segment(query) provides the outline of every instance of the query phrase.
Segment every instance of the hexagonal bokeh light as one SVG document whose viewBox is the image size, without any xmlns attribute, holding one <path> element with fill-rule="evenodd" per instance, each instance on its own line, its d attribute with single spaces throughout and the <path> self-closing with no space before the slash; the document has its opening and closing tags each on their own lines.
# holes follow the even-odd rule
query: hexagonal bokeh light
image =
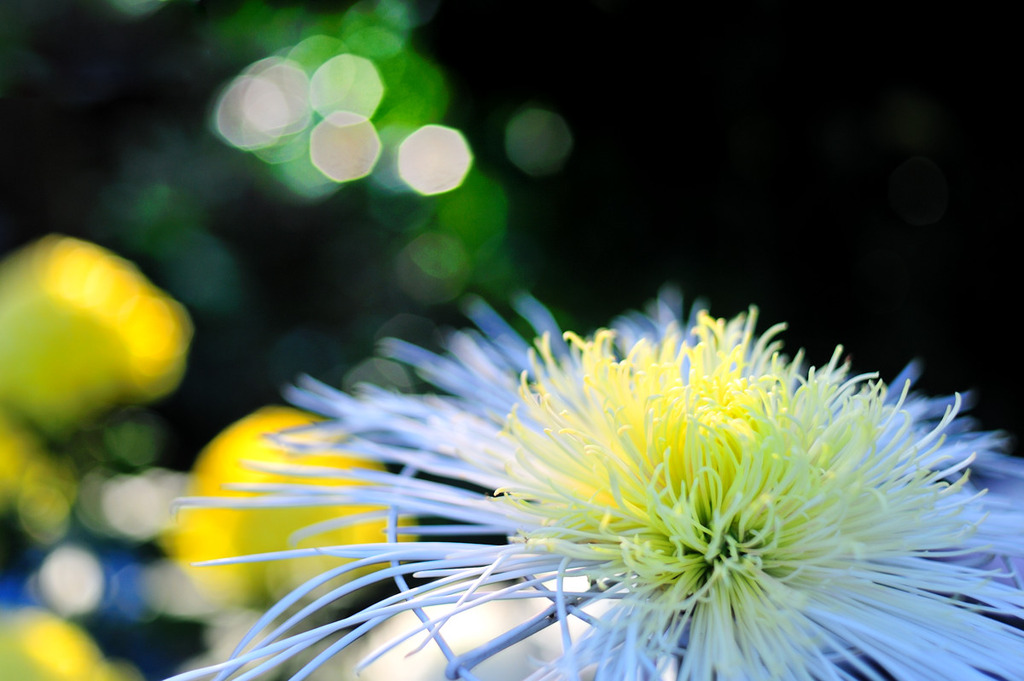
<svg viewBox="0 0 1024 681">
<path fill-rule="evenodd" d="M 231 144 L 243 150 L 253 150 L 277 144 L 283 137 L 303 130 L 310 122 L 309 83 L 306 73 L 292 61 L 275 56 L 256 62 L 229 84 L 216 103 L 214 124 L 218 133 Z"/>
<path fill-rule="evenodd" d="M 332 194 L 340 185 L 373 174 L 384 151 L 388 153 L 387 171 L 377 174 L 378 184 L 394 189 L 400 182 L 427 196 L 459 187 L 472 161 L 467 143 L 457 131 L 426 123 L 443 117 L 449 99 L 441 71 L 408 44 L 408 34 L 397 28 L 405 19 L 388 12 L 379 14 L 352 7 L 340 33 L 333 35 L 318 33 L 306 37 L 288 49 L 253 63 L 224 87 L 215 104 L 210 126 L 224 141 L 241 150 L 251 152 L 267 164 L 271 173 L 298 195 L 315 200 Z M 415 130 L 402 154 L 396 147 L 410 129 Z M 144 0 L 109 0 L 121 2 L 140 2 Z"/>
<path fill-rule="evenodd" d="M 460 186 L 469 170 L 473 159 L 468 143 L 458 130 L 440 125 L 425 125 L 409 135 L 401 144 L 398 151 L 398 171 L 401 178 L 416 191 L 426 196 L 446 192 Z"/>
<path fill-rule="evenodd" d="M 381 143 L 373 124 L 362 115 L 346 111 L 336 111 L 319 123 L 312 131 L 310 138 L 310 156 L 313 163 L 326 177 L 338 182 L 346 182 L 366 176 L 372 171 L 380 155 Z"/>
<path fill-rule="evenodd" d="M 359 114 L 366 118 L 370 118 L 376 110 L 384 94 L 384 87 L 376 68 L 370 60 L 351 54 L 340 54 L 326 61 L 314 72 L 310 82 L 310 101 L 314 109 L 322 116 L 327 117 L 335 111 L 344 111 Z"/>
</svg>

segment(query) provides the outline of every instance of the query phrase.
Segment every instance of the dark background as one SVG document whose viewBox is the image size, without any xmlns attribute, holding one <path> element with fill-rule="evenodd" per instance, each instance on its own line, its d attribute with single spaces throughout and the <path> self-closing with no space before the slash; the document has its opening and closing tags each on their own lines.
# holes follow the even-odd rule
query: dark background
<svg viewBox="0 0 1024 681">
<path fill-rule="evenodd" d="M 477 157 L 500 173 L 509 196 L 508 248 L 516 267 L 506 284 L 528 290 L 588 328 L 650 298 L 664 281 L 677 282 L 689 297 L 706 296 L 721 315 L 758 303 L 765 321 L 789 320 L 789 346 L 806 345 L 813 361 L 825 361 L 834 342 L 845 343 L 858 368 L 892 374 L 911 357 L 928 359 L 924 385 L 937 391 L 980 388 L 979 413 L 988 427 L 1016 429 L 1020 410 L 1020 364 L 1013 355 L 1016 238 L 1023 214 L 1017 193 L 1024 173 L 1017 81 L 1020 50 L 994 15 L 977 34 L 956 16 L 917 15 L 815 16 L 777 2 L 686 11 L 625 2 L 482 3 L 451 1 L 422 6 L 429 19 L 413 37 L 447 74 L 453 95 L 447 122 L 465 131 Z M 16 0 L 7 6 L 5 95 L 0 105 L 0 248 L 9 249 L 51 231 L 93 239 L 137 261 L 152 278 L 189 303 L 173 284 L 184 279 L 204 293 L 215 313 L 192 307 L 198 331 L 187 382 L 167 405 L 192 447 L 227 421 L 270 399 L 290 370 L 315 372 L 355 361 L 372 351 L 372 322 L 403 310 L 458 323 L 450 303 L 435 311 L 403 298 L 390 281 L 394 236 L 365 218 L 364 198 L 343 193 L 310 205 L 290 201 L 258 174 L 257 162 L 217 141 L 206 124 L 212 94 L 254 57 L 255 46 L 217 32 L 244 4 L 237 1 L 170 2 L 152 15 L 130 20 L 98 2 Z M 576 145 L 563 173 L 539 181 L 524 177 L 500 157 L 503 116 L 526 100 L 553 107 L 569 121 Z M 268 345 L 294 325 L 338 338 L 338 356 L 305 366 L 297 359 L 267 376 Z M 133 186 L 144 176 L 162 181 L 195 206 L 172 214 L 130 215 Z M 345 10 L 349 3 L 273 2 L 267 22 Z M 202 259 L 207 234 L 232 255 L 234 271 L 171 262 Z"/>
</svg>

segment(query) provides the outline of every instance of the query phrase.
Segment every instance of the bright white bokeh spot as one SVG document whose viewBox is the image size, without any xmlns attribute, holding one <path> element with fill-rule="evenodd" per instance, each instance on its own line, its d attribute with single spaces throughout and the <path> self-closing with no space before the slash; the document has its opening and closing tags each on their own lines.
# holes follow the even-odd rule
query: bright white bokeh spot
<svg viewBox="0 0 1024 681">
<path fill-rule="evenodd" d="M 185 486 L 185 476 L 174 472 L 152 469 L 141 475 L 132 476 L 128 475 L 117 476 L 105 482 L 101 491 L 100 502 L 104 517 L 108 524 L 120 534 L 140 541 L 151 539 L 170 522 L 170 512 L 174 499 L 183 493 Z"/>
<path fill-rule="evenodd" d="M 202 594 L 196 586 L 196 582 L 173 560 L 165 559 L 152 562 L 145 566 L 143 574 L 143 594 L 148 606 L 153 612 L 187 618 L 199 618 L 217 613 L 219 609 L 217 605 Z"/>
<path fill-rule="evenodd" d="M 334 662 L 340 670 L 350 669 L 368 654 L 393 645 L 393 649 L 361 670 L 358 678 L 363 681 L 390 681 L 397 678 L 406 681 L 440 681 L 447 678 L 448 661 L 437 645 L 421 632 L 403 641 L 400 637 L 421 625 L 412 612 L 403 612 L 375 628 L 351 647 L 342 652 Z M 516 627 L 535 618 L 551 602 L 538 599 L 496 600 L 444 619 L 440 634 L 456 655 L 463 654 L 494 641 Z M 491 681 L 520 681 L 535 674 L 544 660 L 550 660 L 562 654 L 562 627 L 555 623 L 497 653 L 473 668 L 474 677 Z M 578 640 L 591 625 L 575 617 L 569 617 L 566 625 L 572 640 Z M 423 611 L 430 617 L 440 620 L 452 611 L 451 606 L 427 606 Z M 596 618 L 607 612 L 607 606 L 601 605 L 586 608 Z"/>
<path fill-rule="evenodd" d="M 397 164 L 400 177 L 417 192 L 426 195 L 438 194 L 457 188 L 463 181 L 472 163 L 472 155 L 468 143 L 460 132 L 454 129 L 437 125 L 427 125 L 410 134 L 399 147 Z"/>
<path fill-rule="evenodd" d="M 48 555 L 39 570 L 37 585 L 43 600 L 55 611 L 64 616 L 73 616 L 90 612 L 98 606 L 102 597 L 104 588 L 104 579 L 102 566 L 93 554 L 85 549 L 74 546 L 61 546 Z"/>
<path fill-rule="evenodd" d="M 505 145 L 506 152 L 511 162 L 528 174 L 536 176 L 550 175 L 561 170 L 572 148 L 573 141 L 571 132 L 563 117 L 551 111 L 537 108 L 527 108 L 516 114 L 509 122 L 506 128 Z"/>
<path fill-rule="evenodd" d="M 329 178 L 337 182 L 346 182 L 366 176 L 372 171 L 380 155 L 381 144 L 374 125 L 363 116 L 354 113 L 337 111 L 331 114 L 313 129 L 310 139 L 310 158 L 315 167 Z"/>
<path fill-rule="evenodd" d="M 310 122 L 309 95 L 309 81 L 304 71 L 291 61 L 273 57 L 255 63 L 231 82 L 218 99 L 215 110 L 214 121 L 217 132 L 232 145 L 245 150 L 257 149 L 275 144 L 283 137 L 303 130 Z"/>
<path fill-rule="evenodd" d="M 371 117 L 379 105 L 384 93 L 384 87 L 376 68 L 370 60 L 350 54 L 342 54 L 327 60 L 314 73 L 310 82 L 310 101 L 314 109 L 325 118 L 335 111 L 345 111 L 359 114 L 367 118 Z"/>
</svg>

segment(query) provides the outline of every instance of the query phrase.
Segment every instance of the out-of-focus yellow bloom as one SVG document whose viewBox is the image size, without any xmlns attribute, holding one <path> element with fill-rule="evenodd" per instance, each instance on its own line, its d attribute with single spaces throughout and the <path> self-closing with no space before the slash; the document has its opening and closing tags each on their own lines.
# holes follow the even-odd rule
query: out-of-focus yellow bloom
<svg viewBox="0 0 1024 681">
<path fill-rule="evenodd" d="M 182 376 L 193 327 L 184 308 L 152 284 L 131 263 L 92 243 L 52 234 L 5 258 L 0 267 L 0 402 L 48 428 L 66 426 L 117 403 L 142 403 L 161 397 L 176 388 Z"/>
<path fill-rule="evenodd" d="M 100 650 L 82 629 L 47 612 L 36 609 L 25 609 L 8 614 L 0 614 L 0 674 L 6 679 L 21 681 L 142 681 L 142 676 L 127 663 L 115 663 L 105 660 Z"/>
<path fill-rule="evenodd" d="M 55 461 L 44 451 L 41 444 L 28 432 L 18 427 L 0 412 L 0 513 L 15 512 L 22 528 L 37 541 L 48 542 L 63 536 L 75 490 L 75 477 L 71 470 Z M 0 545 L 4 541 L 0 535 Z"/>
<path fill-rule="evenodd" d="M 234 604 L 259 604 L 340 563 L 341 559 L 322 556 L 300 559 L 211 566 L 190 566 L 191 562 L 284 550 L 290 548 L 384 541 L 384 520 L 376 520 L 330 530 L 290 545 L 290 536 L 297 531 L 315 523 L 373 510 L 368 507 L 313 506 L 280 508 L 231 508 L 187 507 L 181 510 L 176 525 L 165 537 L 164 545 L 171 556 L 184 565 L 203 591 L 218 601 Z M 265 407 L 231 425 L 210 442 L 200 454 L 192 471 L 188 495 L 204 497 L 227 497 L 250 496 L 255 493 L 224 488 L 232 483 L 304 483 L 324 485 L 347 484 L 336 478 L 295 478 L 246 467 L 246 462 L 279 464 L 293 462 L 314 466 L 339 468 L 368 467 L 366 463 L 333 453 L 315 454 L 300 457 L 282 450 L 265 436 L 272 433 L 313 423 L 317 418 L 299 410 L 283 407 Z"/>
</svg>

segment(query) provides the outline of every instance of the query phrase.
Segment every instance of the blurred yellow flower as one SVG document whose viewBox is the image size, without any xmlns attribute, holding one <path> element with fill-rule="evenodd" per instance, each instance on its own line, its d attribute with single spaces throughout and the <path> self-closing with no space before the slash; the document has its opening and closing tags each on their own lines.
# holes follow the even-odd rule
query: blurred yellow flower
<svg viewBox="0 0 1024 681">
<path fill-rule="evenodd" d="M 83 630 L 45 611 L 30 608 L 0 615 L 0 666 L 3 678 L 21 681 L 142 681 L 142 677 L 130 664 L 119 662 L 115 663 L 105 660 L 100 650 Z"/>
<path fill-rule="evenodd" d="M 131 263 L 92 243 L 52 234 L 8 256 L 0 265 L 0 394 L 0 402 L 49 429 L 69 425 L 114 404 L 147 402 L 171 392 L 181 380 L 192 332 L 191 322 L 183 307 L 149 282 Z"/>
<path fill-rule="evenodd" d="M 163 539 L 169 555 L 182 564 L 204 593 L 217 601 L 234 605 L 263 603 L 344 561 L 326 555 L 294 560 L 285 560 L 212 566 L 190 566 L 192 562 L 278 551 L 290 548 L 384 541 L 385 520 L 379 519 L 328 530 L 306 540 L 290 543 L 293 533 L 310 525 L 374 510 L 368 507 L 353 507 L 346 505 L 343 513 L 335 506 L 243 508 L 185 507 L 179 513 L 178 521 Z M 196 497 L 253 497 L 256 493 L 224 487 L 233 483 L 338 485 L 349 484 L 332 477 L 298 478 L 254 469 L 246 464 L 286 464 L 300 461 L 304 466 L 382 468 L 334 452 L 299 456 L 276 446 L 266 435 L 309 424 L 319 419 L 305 412 L 290 408 L 270 406 L 261 409 L 231 425 L 210 442 L 199 455 L 193 469 L 187 494 Z"/>
<path fill-rule="evenodd" d="M 70 509 L 75 493 L 75 476 L 68 466 L 62 466 L 51 458 L 32 434 L 17 426 L 0 412 L 0 513 L 14 512 L 22 528 L 35 540 L 45 542 L 55 540 L 64 534 Z M 5 540 L 0 534 L 0 547 Z"/>
</svg>

